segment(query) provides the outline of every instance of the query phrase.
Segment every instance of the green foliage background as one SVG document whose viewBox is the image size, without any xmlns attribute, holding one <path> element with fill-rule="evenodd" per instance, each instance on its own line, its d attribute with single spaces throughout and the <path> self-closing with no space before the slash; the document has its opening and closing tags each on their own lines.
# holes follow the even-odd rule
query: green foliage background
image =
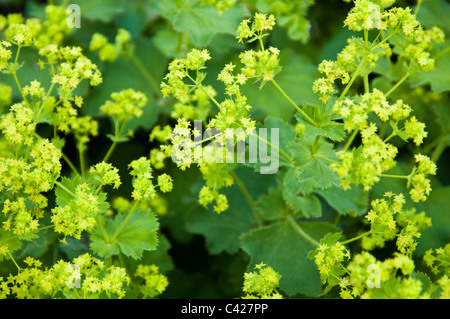
<svg viewBox="0 0 450 319">
<path fill-rule="evenodd" d="M 81 5 L 81 29 L 76 29 L 66 40 L 67 44 L 84 46 L 85 54 L 99 66 L 104 78 L 104 83 L 95 88 L 83 87 L 85 98 L 84 115 L 100 116 L 99 106 L 114 92 L 130 87 L 145 93 L 149 98 L 142 117 L 129 123 L 129 129 L 135 130 L 133 139 L 119 145 L 110 161 L 120 170 L 123 184 L 118 191 L 110 189 L 109 198 L 120 195 L 128 197 L 132 189 L 126 166 L 139 156 L 147 156 L 153 146 L 148 140 L 148 134 L 153 125 L 173 123 L 170 117 L 170 101 L 162 99 L 159 86 L 171 59 L 184 56 L 191 48 L 209 48 L 212 58 L 208 65 L 208 82 L 220 93 L 224 88 L 215 78 L 225 64 L 236 59 L 244 46 L 237 44 L 235 31 L 240 21 L 255 11 L 267 12 L 276 1 L 252 0 L 241 1 L 219 17 L 215 7 L 192 1 L 167 0 L 79 0 L 71 2 Z M 282 274 L 281 289 L 294 297 L 317 297 L 322 290 L 319 275 L 313 263 L 303 257 L 314 247 L 306 241 L 297 241 L 297 235 L 287 222 L 278 222 L 257 229 L 249 205 L 237 184 L 226 190 L 230 207 L 225 213 L 218 215 L 199 206 L 196 198 L 202 185 L 201 175 L 195 168 L 182 172 L 171 162 L 165 169 L 174 179 L 174 191 L 164 195 L 168 204 L 167 214 L 158 216 L 161 225 L 157 250 L 143 253 L 143 261 L 156 263 L 168 277 L 170 284 L 161 298 L 234 298 L 242 295 L 243 273 L 255 264 L 263 261 Z M 301 0 L 296 11 L 286 14 L 278 13 L 279 23 L 270 36 L 269 44 L 280 49 L 283 70 L 275 79 L 297 104 L 315 104 L 319 99 L 312 91 L 313 82 L 318 76 L 317 65 L 324 59 L 334 59 L 352 32 L 343 28 L 343 21 L 352 5 L 339 0 L 313 1 Z M 420 74 L 408 80 L 393 96 L 407 96 L 419 120 L 425 122 L 429 134 L 422 148 L 433 148 L 432 142 L 444 133 L 448 146 L 450 138 L 450 54 L 446 54 L 436 61 L 436 71 Z M 433 221 L 433 227 L 424 231 L 415 255 L 420 257 L 427 249 L 441 247 L 450 241 L 450 218 L 448 202 L 450 195 L 450 152 L 446 149 L 437 162 L 438 174 L 432 181 L 433 190 L 428 201 L 416 206 L 426 211 Z M 340 211 L 352 210 L 362 215 L 367 208 L 368 199 L 356 189 L 351 197 L 359 200 L 343 202 L 336 198 L 336 193 L 319 192 L 321 214 L 316 218 L 312 207 L 313 223 L 306 219 L 302 225 L 315 240 L 336 229 L 332 225 Z M 240 167 L 235 171 L 249 191 L 261 215 L 267 220 L 275 220 L 284 208 L 276 199 L 276 176 L 260 175 L 245 167 Z M 88 50 L 92 34 L 98 31 L 112 40 L 120 27 L 132 33 L 137 55 L 147 72 L 141 72 L 138 66 L 128 59 L 120 58 L 111 63 L 100 62 L 96 53 Z M 262 121 L 269 115 L 291 123 L 295 109 L 269 84 L 260 91 L 257 85 L 249 83 L 245 88 L 254 119 Z M 20 252 L 23 256 L 31 255 L 49 264 L 61 258 L 71 258 L 89 250 L 86 238 L 80 241 L 68 240 L 67 246 L 57 242 L 50 231 L 43 231 L 38 239 L 28 243 Z M 425 26 L 438 25 L 450 36 L 450 4 L 444 0 L 429 0 L 423 2 L 418 18 Z M 111 132 L 111 122 L 106 118 L 97 118 L 100 122 L 100 134 L 90 142 L 87 156 L 89 165 L 99 162 L 110 144 L 105 135 Z M 0 13 L 22 12 L 28 17 L 42 17 L 45 3 L 40 1 L 1 0 Z M 24 83 L 33 80 L 39 72 L 31 61 L 35 60 L 32 51 L 24 51 L 25 66 L 18 73 Z M 381 66 L 376 70 L 377 76 L 371 79 L 373 87 L 390 87 L 398 78 Z M 372 191 L 371 197 L 382 196 L 385 190 L 405 191 L 405 185 L 389 179 L 383 180 Z M 354 230 L 362 226 L 349 217 L 342 216 L 338 226 L 345 230 Z M 423 99 L 422 93 L 430 90 L 440 95 L 439 101 Z M 394 247 L 387 247 L 374 253 L 381 258 L 389 256 Z M 1 263 L 0 274 L 6 274 L 14 270 L 13 265 Z M 72 150 L 67 146 L 67 156 L 77 158 L 75 145 Z M 399 1 L 396 6 L 416 4 L 412 1 Z M 14 98 L 19 99 L 19 93 L 14 91 Z M 448 39 L 441 47 L 450 45 Z M 40 79 L 45 84 L 50 79 Z"/>
</svg>

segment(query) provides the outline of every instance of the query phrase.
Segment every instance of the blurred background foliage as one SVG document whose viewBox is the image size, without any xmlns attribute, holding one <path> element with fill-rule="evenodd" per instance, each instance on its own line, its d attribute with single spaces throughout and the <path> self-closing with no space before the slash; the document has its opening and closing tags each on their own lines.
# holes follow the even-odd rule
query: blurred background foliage
<svg viewBox="0 0 450 319">
<path fill-rule="evenodd" d="M 145 93 L 149 98 L 142 117 L 130 123 L 128 129 L 134 130 L 134 138 L 120 145 L 110 161 L 122 172 L 123 186 L 118 190 L 111 190 L 110 196 L 129 196 L 131 189 L 127 168 L 128 163 L 142 155 L 146 157 L 154 146 L 148 140 L 149 130 L 157 124 L 162 125 L 170 123 L 171 101 L 163 99 L 158 87 L 171 59 L 184 56 L 191 48 L 208 48 L 213 59 L 208 63 L 208 82 L 220 93 L 223 89 L 216 77 L 226 63 L 238 61 L 238 54 L 247 47 L 237 43 L 235 31 L 240 21 L 256 11 L 275 13 L 278 24 L 270 36 L 270 45 L 281 49 L 282 72 L 277 77 L 277 82 L 297 104 L 315 103 L 319 100 L 312 90 L 312 84 L 318 76 L 317 65 L 324 59 L 334 59 L 353 32 L 343 28 L 343 22 L 352 4 L 337 0 L 314 1 L 310 0 L 244 0 L 221 12 L 207 1 L 193 0 L 73 0 L 81 9 L 81 28 L 75 29 L 66 39 L 66 44 L 83 46 L 86 55 L 100 67 L 104 77 L 103 84 L 94 88 L 84 87 L 85 105 L 82 110 L 87 115 L 100 116 L 99 108 L 112 92 L 131 87 Z M 249 257 L 239 248 L 239 236 L 252 222 L 246 219 L 249 210 L 237 185 L 228 189 L 229 197 L 240 210 L 228 215 L 203 214 L 197 203 L 197 194 L 202 185 L 201 175 L 194 169 L 182 172 L 169 162 L 165 169 L 174 177 L 175 190 L 161 199 L 167 209 L 160 214 L 161 230 L 160 243 L 157 251 L 144 253 L 144 260 L 155 263 L 168 275 L 170 284 L 163 298 L 223 298 L 233 298 L 241 295 L 242 277 L 249 264 Z M 450 53 L 436 60 L 436 71 L 417 75 L 395 92 L 395 96 L 407 96 L 419 120 L 426 123 L 429 136 L 423 148 L 434 149 L 433 142 L 443 133 L 450 142 Z M 450 217 L 447 200 L 450 196 L 450 153 L 447 148 L 440 157 L 438 164 L 439 169 L 430 199 L 422 205 L 432 218 L 434 227 L 421 238 L 418 248 L 419 254 L 450 241 Z M 269 84 L 260 91 L 258 86 L 250 83 L 244 88 L 255 119 L 262 120 L 268 115 L 291 121 L 294 109 Z M 112 43 L 120 27 L 131 32 L 138 62 L 122 57 L 112 62 L 101 62 L 96 52 L 89 52 L 89 43 L 94 33 L 103 33 Z M 20 251 L 52 262 L 62 258 L 71 258 L 89 250 L 87 242 L 70 240 L 66 246 L 52 240 L 49 232 Z M 417 18 L 426 26 L 438 25 L 450 36 L 450 4 L 444 0 L 424 0 Z M 28 17 L 43 18 L 46 1 L 28 0 L 0 0 L 0 14 L 19 12 Z M 104 134 L 111 132 L 111 124 L 108 119 L 99 117 L 101 134 L 89 144 L 88 158 L 90 165 L 97 163 L 110 144 Z M 271 183 L 270 178 L 254 175 L 243 168 L 237 171 L 256 199 Z M 25 83 L 40 76 L 34 53 L 27 50 L 23 56 L 25 63 L 19 74 Z M 397 80 L 381 65 L 372 81 L 374 87 L 384 89 Z M 388 189 L 401 190 L 405 187 L 388 179 Z M 396 1 L 398 6 L 414 6 L 416 1 Z M 3 263 L 1 273 L 7 273 L 13 270 Z M 374 191 L 384 192 L 385 186 L 382 181 Z M 76 157 L 75 146 L 72 155 L 69 148 L 67 155 Z M 449 47 L 448 39 L 441 47 Z M 323 219 L 331 215 L 324 212 Z"/>
</svg>

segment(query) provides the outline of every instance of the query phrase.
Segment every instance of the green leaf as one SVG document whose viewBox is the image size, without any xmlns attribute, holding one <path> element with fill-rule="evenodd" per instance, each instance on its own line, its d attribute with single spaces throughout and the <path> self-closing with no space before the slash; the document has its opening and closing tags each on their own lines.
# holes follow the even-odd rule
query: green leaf
<svg viewBox="0 0 450 319">
<path fill-rule="evenodd" d="M 351 189 L 345 190 L 338 186 L 334 186 L 330 188 L 323 190 L 315 190 L 315 194 L 316 193 L 325 199 L 326 202 L 341 215 L 347 215 L 350 213 L 355 213 L 360 216 L 365 212 L 369 201 L 369 197 L 368 192 L 364 192 L 362 185 L 352 185 Z"/>
<path fill-rule="evenodd" d="M 430 299 L 436 299 L 439 297 L 440 291 L 440 287 L 432 282 L 430 277 L 426 274 L 422 272 L 419 272 L 415 271 L 411 273 L 410 277 L 414 279 L 419 280 L 422 284 L 422 293 L 427 292 L 425 293 L 429 293 Z"/>
<path fill-rule="evenodd" d="M 60 242 L 58 244 L 58 249 L 60 250 L 71 260 L 85 253 L 89 253 L 90 251 L 89 246 L 87 242 L 83 240 L 78 240 L 74 238 L 70 237 L 66 237 L 66 243 Z"/>
<path fill-rule="evenodd" d="M 90 247 L 95 253 L 104 258 L 107 258 L 113 255 L 117 255 L 121 252 L 126 256 L 136 259 L 141 259 L 143 251 L 148 251 L 155 250 L 158 242 L 157 233 L 159 226 L 157 219 L 154 214 L 149 210 L 142 210 L 137 208 L 126 223 L 124 224 L 128 214 L 120 214 L 111 219 L 105 219 L 102 225 L 95 228 L 90 237 L 91 241 Z M 104 235 L 101 230 L 103 227 Z"/>
<path fill-rule="evenodd" d="M 280 56 L 280 63 L 283 67 L 282 71 L 278 73 L 275 79 L 277 83 L 294 102 L 298 105 L 310 103 L 313 104 L 318 102 L 317 96 L 312 90 L 312 86 L 318 75 L 317 66 L 309 60 L 306 56 L 294 53 L 286 49 Z M 267 84 L 262 91 L 250 81 L 242 89 L 243 93 L 247 96 L 249 104 L 253 107 L 252 112 L 256 114 L 262 113 L 266 116 L 270 116 L 289 120 L 295 111 L 294 108 L 276 88 L 275 85 Z"/>
<path fill-rule="evenodd" d="M 441 188 L 437 188 L 432 190 L 426 202 L 415 204 L 419 212 L 424 211 L 429 218 L 430 216 L 433 226 L 422 231 L 421 237 L 417 240 L 418 242 L 417 248 L 415 252 L 419 255 L 423 255 L 428 249 L 434 249 L 440 247 L 444 247 L 448 242 L 448 234 L 450 234 L 450 214 L 448 214 L 448 200 L 450 197 L 450 187 L 445 187 Z"/>
<path fill-rule="evenodd" d="M 287 221 L 283 221 L 253 230 L 247 233 L 242 236 L 242 247 L 251 257 L 250 265 L 257 264 L 263 262 L 282 275 L 280 282 L 280 289 L 289 295 L 301 294 L 311 297 L 317 297 L 322 291 L 322 285 L 317 267 L 314 262 L 308 259 L 308 252 L 316 248 L 316 246 L 303 236 Z M 331 225 L 326 223 L 301 222 L 297 224 L 302 230 L 315 240 L 319 240 L 327 233 L 336 231 Z"/>
<path fill-rule="evenodd" d="M 240 6 L 234 6 L 228 10 L 224 11 L 222 15 L 219 15 L 218 10 L 211 6 L 194 6 L 192 7 L 184 6 L 178 9 L 173 21 L 173 26 L 176 31 L 189 34 L 195 47 L 202 47 L 207 46 L 214 35 L 218 33 L 224 33 L 234 35 L 237 28 L 244 15 L 244 9 Z"/>
<path fill-rule="evenodd" d="M 106 23 L 112 21 L 115 16 L 123 12 L 123 8 L 125 4 L 125 0 L 99 0 L 95 1 L 85 0 L 77 0 L 76 4 L 80 6 L 80 9 L 82 17 L 91 20 L 99 20 Z"/>
<path fill-rule="evenodd" d="M 58 206 L 63 207 L 67 205 L 73 205 L 74 210 L 78 209 L 74 201 L 77 186 L 83 183 L 83 181 L 81 177 L 77 175 L 72 180 L 66 177 L 62 177 L 60 184 L 55 187 L 56 203 Z M 100 215 L 101 214 L 107 211 L 109 207 L 109 203 L 105 200 L 107 199 L 106 193 L 100 191 L 97 196 L 98 200 L 98 206 Z"/>
<path fill-rule="evenodd" d="M 107 137 L 113 142 L 115 142 L 120 143 L 129 141 L 129 137 L 125 136 L 119 137 L 117 137 L 111 134 L 106 134 Z"/>
<path fill-rule="evenodd" d="M 139 36 L 134 39 L 136 50 L 135 54 L 143 66 L 137 66 L 129 59 L 123 58 L 119 58 L 114 62 L 105 64 L 102 71 L 103 77 L 103 83 L 100 85 L 91 89 L 89 96 L 87 96 L 82 111 L 85 115 L 98 116 L 102 116 L 100 106 L 104 104 L 106 100 L 109 100 L 112 93 L 121 91 L 125 89 L 132 88 L 145 94 L 148 98 L 148 102 L 143 108 L 143 112 L 142 116 L 138 118 L 134 118 L 127 122 L 125 133 L 129 130 L 135 130 L 139 128 L 150 129 L 156 123 L 157 117 L 160 111 L 154 96 L 159 94 L 159 85 L 165 72 L 166 62 L 166 57 L 157 49 L 152 40 Z M 149 78 L 144 74 L 150 74 Z M 158 63 L 153 62 L 158 60 Z"/>
<path fill-rule="evenodd" d="M 270 221 L 277 220 L 283 217 L 286 209 L 286 206 L 284 201 L 282 195 L 280 188 L 270 187 L 268 194 L 264 194 L 260 196 L 255 204 L 258 211 L 263 218 Z"/>
<path fill-rule="evenodd" d="M 74 195 L 76 191 L 76 187 L 82 183 L 82 181 L 81 177 L 77 175 L 72 179 L 71 179 L 67 177 L 62 177 L 60 183 L 62 186 L 58 185 L 55 187 L 56 203 L 58 206 L 63 207 L 70 203 L 74 198 L 73 193 Z"/>
<path fill-rule="evenodd" d="M 305 126 L 303 132 L 303 136 L 307 139 L 313 139 L 317 136 L 324 137 L 336 142 L 340 142 L 345 138 L 346 134 L 343 127 L 343 124 L 335 121 L 331 119 L 331 114 L 321 111 L 317 105 L 306 105 L 301 108 L 311 119 L 313 119 L 317 126 L 315 126 L 308 122 L 301 114 L 297 113 L 295 115 L 297 121 Z"/>
<path fill-rule="evenodd" d="M 9 252 L 13 252 L 21 248 L 22 247 L 22 243 L 18 236 L 14 235 L 11 231 L 6 231 L 2 228 L 0 228 L 0 247 L 5 246 L 7 247 Z M 0 262 L 3 261 L 4 255 L 0 253 Z"/>
<path fill-rule="evenodd" d="M 302 177 L 302 171 L 295 168 L 291 168 L 286 173 L 283 180 L 282 191 L 283 198 L 295 214 L 301 213 L 303 217 L 309 218 L 314 217 L 320 217 L 322 213 L 321 210 L 321 206 L 320 202 L 316 196 L 310 193 L 311 191 L 316 185 L 315 181 L 311 178 L 304 180 Z"/>
<path fill-rule="evenodd" d="M 435 67 L 433 71 L 425 72 L 418 72 L 414 73 L 410 80 L 413 86 L 418 86 L 428 84 L 430 84 L 433 92 L 437 93 L 441 93 L 450 90 L 450 77 L 448 76 L 450 73 L 450 53 L 448 52 L 435 60 Z M 442 50 L 450 45 L 450 41 L 448 39 L 444 44 L 439 46 Z M 435 50 L 438 55 L 439 51 Z"/>
<path fill-rule="evenodd" d="M 229 208 L 220 214 L 215 213 L 212 209 L 208 210 L 202 207 L 200 207 L 187 216 L 186 225 L 187 229 L 191 232 L 205 236 L 208 251 L 212 254 L 217 254 L 225 251 L 231 254 L 235 253 L 239 250 L 240 244 L 240 236 L 257 225 L 252 209 L 239 186 L 235 182 L 234 186 L 227 188 L 220 191 L 227 196 Z M 254 202 L 261 194 L 266 192 L 273 184 L 274 175 L 264 175 L 253 172 L 250 168 L 240 167 L 235 172 L 247 189 Z"/>
<path fill-rule="evenodd" d="M 418 12 L 417 19 L 424 25 L 429 27 L 436 26 L 436 25 L 442 28 L 449 33 L 450 29 L 450 26 L 448 22 L 448 18 L 450 15 L 450 4 L 445 0 L 426 0 L 428 1 L 423 1 Z"/>
<path fill-rule="evenodd" d="M 446 133 L 447 139 L 449 142 L 450 140 L 450 109 L 447 105 L 440 103 L 435 103 L 431 105 L 431 106 L 434 112 L 435 112 L 435 116 L 436 122 L 440 125 L 443 132 Z"/>
<path fill-rule="evenodd" d="M 339 185 L 340 181 L 336 173 L 331 170 L 329 164 L 337 160 L 332 144 L 322 139 L 316 139 L 317 143 L 312 139 L 307 139 L 304 137 L 300 137 L 295 142 L 290 144 L 289 147 L 290 151 L 294 154 L 294 162 L 296 166 L 300 168 L 302 172 L 299 176 L 299 180 L 303 182 L 310 180 L 310 179 L 314 181 L 314 188 L 326 189 L 334 185 Z"/>
<path fill-rule="evenodd" d="M 141 259 L 137 260 L 131 259 L 127 259 L 125 260 L 127 267 L 131 273 L 135 272 L 137 267 L 139 264 L 150 265 L 154 264 L 159 268 L 160 273 L 166 273 L 169 271 L 174 269 L 174 266 L 172 258 L 169 253 L 169 251 L 171 248 L 171 244 L 167 238 L 162 234 L 158 234 L 158 245 L 156 250 L 148 251 L 144 251 Z"/>
</svg>

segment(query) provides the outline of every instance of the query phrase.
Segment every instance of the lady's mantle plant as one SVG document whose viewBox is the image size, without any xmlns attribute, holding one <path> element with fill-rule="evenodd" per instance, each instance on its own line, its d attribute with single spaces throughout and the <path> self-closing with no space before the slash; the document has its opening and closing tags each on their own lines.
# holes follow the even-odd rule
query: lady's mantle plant
<svg viewBox="0 0 450 319">
<path fill-rule="evenodd" d="M 448 50 L 442 47 L 448 43 L 443 28 L 423 26 L 417 17 L 422 1 L 414 9 L 396 6 L 394 0 L 354 0 L 343 24 L 352 34 L 335 58 L 322 60 L 317 67 L 319 76 L 309 89 L 317 95 L 317 102 L 299 105 L 289 95 L 280 79 L 285 71 L 283 48 L 277 48 L 274 33 L 278 25 L 287 29 L 289 39 L 306 41 L 303 14 L 313 1 L 276 1 L 271 6 L 264 1 L 185 1 L 153 3 L 151 9 L 171 27 L 155 36 L 160 49 L 170 60 L 159 86 L 138 55 L 139 43 L 131 32 L 121 27 L 112 37 L 98 32 L 90 34 L 88 45 L 67 45 L 73 31 L 66 23 L 68 13 L 64 6 L 46 5 L 44 19 L 29 18 L 13 13 L 1 17 L 0 69 L 13 85 L 0 83 L 0 186 L 1 196 L 0 263 L 0 296 L 6 298 L 155 298 L 164 293 L 170 281 L 162 268 L 170 268 L 169 242 L 160 230 L 161 223 L 170 224 L 170 214 L 185 215 L 187 231 L 205 236 L 210 254 L 226 252 L 236 256 L 241 249 L 246 253 L 249 269 L 240 273 L 242 298 L 324 297 L 359 298 L 449 298 L 449 245 L 435 246 L 421 254 L 416 252 L 423 233 L 436 225 L 424 205 L 433 194 L 432 182 L 439 170 L 436 163 L 446 146 L 444 137 L 424 146 L 430 135 L 412 98 L 401 86 L 432 71 Z M 203 13 L 198 23 L 208 18 L 210 10 L 229 23 L 243 2 L 254 11 L 232 26 L 239 53 L 219 67 L 206 30 L 196 27 L 183 32 L 179 25 L 193 12 Z M 99 66 L 118 65 L 126 60 L 148 81 L 148 93 L 124 82 L 97 106 L 97 116 L 86 111 L 85 103 L 110 80 Z M 149 154 L 138 154 L 126 164 L 128 173 L 112 162 L 118 148 L 134 138 L 135 122 L 148 114 L 149 105 L 162 108 L 160 122 L 147 129 Z M 280 155 L 278 173 L 266 177 L 258 173 L 262 162 L 230 163 L 225 147 L 245 144 L 249 153 L 251 139 L 258 141 L 258 148 Z M 254 85 L 261 92 L 271 89 L 292 107 L 293 116 L 288 119 L 271 117 L 259 118 L 250 93 Z M 278 145 L 255 133 L 257 128 L 276 129 L 280 136 Z M 39 78 L 28 80 L 20 71 L 27 62 L 39 67 Z M 196 174 L 182 196 L 170 193 L 183 183 L 183 174 Z M 89 146 L 104 137 L 110 143 L 104 153 Z M 215 134 L 203 139 L 203 133 L 193 124 L 198 121 Z M 48 259 L 59 249 L 67 252 L 64 259 Z M 161 42 L 165 37 L 177 39 L 175 49 Z M 376 80 L 384 72 L 390 76 L 390 85 Z M 104 118 L 111 122 L 111 132 L 104 134 Z M 221 30 L 210 20 L 210 28 L 218 34 Z M 379 258 L 380 249 L 389 256 Z"/>
</svg>

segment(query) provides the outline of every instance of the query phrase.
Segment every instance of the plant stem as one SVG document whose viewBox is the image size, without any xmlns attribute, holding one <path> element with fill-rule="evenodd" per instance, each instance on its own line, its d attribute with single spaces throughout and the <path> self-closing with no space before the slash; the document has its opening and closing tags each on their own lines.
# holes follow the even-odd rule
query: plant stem
<svg viewBox="0 0 450 319">
<path fill-rule="evenodd" d="M 77 197 L 76 196 L 73 192 L 68 189 L 63 185 L 60 182 L 56 181 L 55 184 L 57 185 L 69 194 L 73 196 L 73 197 Z"/>
<path fill-rule="evenodd" d="M 435 60 L 439 58 L 444 55 L 450 51 L 450 46 L 448 46 L 448 47 L 438 53 L 433 57 L 431 57 Z"/>
<path fill-rule="evenodd" d="M 349 148 L 353 141 L 356 137 L 356 136 L 359 131 L 360 130 L 354 130 L 352 134 L 348 140 L 346 144 L 343 149 L 343 151 L 347 151 L 348 147 Z"/>
<path fill-rule="evenodd" d="M 405 74 L 405 76 L 396 83 L 385 95 L 385 97 L 387 97 L 399 87 L 411 74 L 409 72 Z"/>
<path fill-rule="evenodd" d="M 364 57 L 360 62 L 357 68 L 349 82 L 342 92 L 338 100 L 339 101 L 341 101 L 344 97 L 350 88 L 357 77 L 358 77 L 361 70 L 365 63 L 366 59 L 366 57 Z"/>
<path fill-rule="evenodd" d="M 372 231 L 368 231 L 355 237 L 347 240 L 341 243 L 343 244 L 344 244 L 344 245 L 357 240 L 366 236 L 370 234 L 371 232 Z"/>
<path fill-rule="evenodd" d="M 104 158 L 103 157 L 103 162 L 105 162 L 106 163 L 109 159 L 114 151 L 118 143 L 116 139 L 111 145 L 106 154 Z M 123 122 L 119 130 L 117 130 L 117 122 L 115 125 L 116 129 L 115 130 L 115 138 L 117 139 L 121 137 L 126 126 L 126 122 Z"/>
<path fill-rule="evenodd" d="M 8 67 L 7 68 L 12 75 L 13 77 L 20 94 L 22 97 L 25 103 L 28 107 L 30 106 L 26 96 L 24 96 L 22 88 L 19 81 L 16 73 L 17 71 L 17 65 L 19 54 L 20 54 L 21 46 L 18 46 L 18 51 L 17 49 L 16 56 L 14 62 L 13 69 L 12 69 Z"/>
<path fill-rule="evenodd" d="M 400 175 L 383 174 L 381 174 L 379 175 L 382 177 L 394 178 L 403 179 L 408 179 L 408 176 Z"/>
<path fill-rule="evenodd" d="M 292 163 L 292 159 L 283 151 L 279 148 L 275 146 L 268 141 L 260 137 L 260 136 L 253 133 L 250 134 L 250 135 L 257 138 L 257 139 L 261 141 L 271 148 L 275 150 L 281 155 L 287 159 L 290 163 Z"/>
<path fill-rule="evenodd" d="M 66 162 L 72 170 L 76 175 L 80 175 L 78 171 L 73 163 L 65 154 L 61 152 L 62 157 Z"/>
<path fill-rule="evenodd" d="M 102 215 L 101 215 L 98 220 L 97 224 L 99 228 L 106 243 L 111 243 L 110 240 L 109 236 L 106 233 L 104 229 L 103 224 L 104 219 Z"/>
<path fill-rule="evenodd" d="M 309 242 L 316 246 L 318 246 L 321 244 L 315 240 L 306 233 L 298 224 L 293 218 L 291 215 L 287 215 L 287 217 L 286 217 L 288 221 L 297 233 L 299 234 L 305 239 Z"/>
<path fill-rule="evenodd" d="M 111 239 L 111 243 L 114 242 L 117 237 L 120 233 L 123 228 L 129 220 L 133 214 L 139 203 L 139 201 L 135 201 L 135 202 L 132 208 L 125 219 L 116 231 L 112 238 Z"/>
<path fill-rule="evenodd" d="M 18 269 L 19 271 L 23 269 L 18 265 L 16 261 L 10 252 L 8 252 L 8 254 L 10 258 Z"/>
<path fill-rule="evenodd" d="M 369 93 L 370 92 L 370 88 L 369 83 L 368 75 L 366 75 L 362 78 L 364 79 L 364 83 L 365 93 Z"/>
<path fill-rule="evenodd" d="M 136 67 L 146 79 L 152 88 L 158 96 L 159 98 L 161 95 L 160 90 L 153 77 L 148 71 L 147 69 L 141 61 L 133 54 L 131 54 L 129 58 Z"/>
<path fill-rule="evenodd" d="M 435 162 L 437 161 L 442 153 L 446 148 L 448 146 L 448 142 L 447 138 L 442 138 L 441 142 L 438 145 L 434 151 L 431 156 L 431 160 Z"/>
<path fill-rule="evenodd" d="M 392 132 L 387 138 L 385 138 L 383 142 L 385 143 L 398 134 L 394 133 L 396 132 Z"/>
<path fill-rule="evenodd" d="M 84 145 L 82 145 L 81 141 L 79 141 L 77 146 L 79 153 L 80 168 L 81 176 L 84 177 L 85 169 L 84 149 Z"/>
<path fill-rule="evenodd" d="M 285 98 L 304 118 L 314 126 L 318 126 L 317 125 L 314 120 L 313 120 L 300 108 L 297 105 L 282 89 L 274 79 L 271 80 L 272 83 L 277 89 Z"/>
<path fill-rule="evenodd" d="M 241 180 L 237 175 L 237 174 L 232 171 L 231 174 L 240 188 L 249 205 L 254 217 L 258 227 L 262 227 L 262 222 L 260 217 L 255 207 L 255 204 L 248 190 L 244 184 Z"/>
</svg>

